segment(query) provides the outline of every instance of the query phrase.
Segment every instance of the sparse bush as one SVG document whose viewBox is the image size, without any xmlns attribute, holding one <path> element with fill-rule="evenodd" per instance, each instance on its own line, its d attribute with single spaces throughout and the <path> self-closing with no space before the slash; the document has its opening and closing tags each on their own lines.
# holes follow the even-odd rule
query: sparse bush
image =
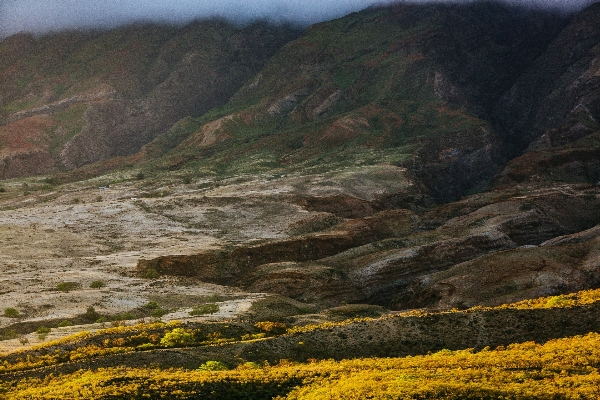
<svg viewBox="0 0 600 400">
<path fill-rule="evenodd" d="M 343 319 L 367 317 L 376 318 L 387 313 L 386 309 L 380 306 L 364 304 L 347 304 L 331 308 L 326 311 L 326 314 L 334 318 L 339 318 Z"/>
<path fill-rule="evenodd" d="M 90 285 L 89 287 L 95 289 L 97 289 L 105 287 L 106 285 L 103 281 L 99 281 L 93 281 Z"/>
<path fill-rule="evenodd" d="M 81 203 L 81 200 L 79 198 L 76 198 L 72 199 L 71 203 L 73 204 L 77 204 Z"/>
<path fill-rule="evenodd" d="M 3 186 L 0 186 L 0 193 L 4 193 L 6 190 Z"/>
<path fill-rule="evenodd" d="M 154 191 L 143 193 L 139 196 L 141 197 L 148 198 L 160 198 L 169 196 L 172 192 L 168 190 L 156 190 Z"/>
<path fill-rule="evenodd" d="M 222 295 L 218 294 L 214 293 L 216 294 L 213 294 L 206 299 L 207 302 L 211 302 L 211 303 L 224 301 L 225 299 Z"/>
<path fill-rule="evenodd" d="M 80 288 L 80 284 L 76 282 L 61 282 L 56 285 L 56 290 L 58 291 L 65 292 L 69 292 L 73 290 Z"/>
<path fill-rule="evenodd" d="M 189 313 L 189 315 L 195 316 L 208 314 L 212 314 L 219 311 L 219 307 L 217 304 L 213 303 L 205 303 L 207 304 L 200 305 L 193 308 Z"/>
<path fill-rule="evenodd" d="M 141 277 L 145 279 L 156 279 L 160 277 L 160 274 L 156 269 L 152 268 L 147 268 L 141 273 Z"/>
<path fill-rule="evenodd" d="M 156 309 L 160 308 L 160 307 L 157 302 L 153 301 L 151 301 L 144 305 L 145 308 L 153 310 Z"/>
<path fill-rule="evenodd" d="M 51 331 L 51 329 L 47 327 L 41 326 L 35 331 L 39 340 L 43 340 L 46 339 L 46 338 Z"/>
<path fill-rule="evenodd" d="M 88 321 L 93 322 L 99 322 L 100 317 L 101 317 L 99 313 L 98 314 L 93 306 L 89 306 L 86 310 L 85 314 L 83 314 L 83 318 Z"/>
<path fill-rule="evenodd" d="M 519 208 L 520 211 L 529 211 L 536 208 L 535 204 L 530 200 L 526 200 Z"/>
<path fill-rule="evenodd" d="M 65 320 L 61 321 L 58 325 L 58 327 L 64 327 L 73 326 L 73 323 L 71 321 L 67 320 Z"/>
<path fill-rule="evenodd" d="M 4 311 L 3 316 L 5 317 L 12 318 L 16 318 L 20 315 L 17 309 L 13 308 L 5 308 Z"/>
<path fill-rule="evenodd" d="M 168 311 L 161 308 L 156 309 L 152 310 L 151 314 L 150 314 L 152 317 L 159 318 L 163 316 L 168 313 Z"/>
<path fill-rule="evenodd" d="M 137 180 L 141 180 L 145 179 L 145 175 L 142 171 L 138 172 L 135 176 L 135 177 Z"/>
<path fill-rule="evenodd" d="M 96 202 L 101 202 L 103 199 L 103 197 L 101 196 L 97 196 L 95 199 Z"/>
<path fill-rule="evenodd" d="M 27 337 L 23 336 L 22 336 L 20 337 L 19 338 L 19 342 L 22 344 L 20 345 L 25 345 L 29 343 L 29 341 Z"/>
<path fill-rule="evenodd" d="M 56 186 L 61 184 L 61 182 L 59 178 L 55 177 L 47 177 L 43 179 L 42 178 L 42 182 L 47 184 L 49 185 Z"/>
<path fill-rule="evenodd" d="M 221 362 L 217 361 L 208 361 L 205 363 L 201 364 L 199 368 L 198 367 L 198 371 L 224 371 L 229 370 L 228 366 Z"/>
<path fill-rule="evenodd" d="M 9 330 L 4 331 L 4 333 L 0 335 L 0 340 L 8 340 L 15 339 L 18 337 L 18 333 L 14 330 L 13 329 L 9 329 Z"/>
<path fill-rule="evenodd" d="M 174 328 L 171 332 L 167 332 L 161 340 L 160 343 L 163 346 L 167 347 L 184 346 L 193 343 L 193 335 L 182 328 Z"/>
</svg>

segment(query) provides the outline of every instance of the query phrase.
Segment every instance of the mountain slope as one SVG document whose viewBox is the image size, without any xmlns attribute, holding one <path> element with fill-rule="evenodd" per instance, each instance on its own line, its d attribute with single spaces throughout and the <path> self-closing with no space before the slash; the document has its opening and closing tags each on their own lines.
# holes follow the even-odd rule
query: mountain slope
<svg viewBox="0 0 600 400">
<path fill-rule="evenodd" d="M 17 292 L 7 289 L 0 295 L 14 303 L 20 293 L 38 293 L 28 317 L 51 318 L 46 306 L 60 297 L 43 280 L 29 280 L 32 266 L 71 275 L 86 283 L 92 276 L 110 280 L 109 297 L 121 299 L 116 282 L 126 282 L 140 307 L 160 290 L 161 301 L 172 292 L 198 293 L 209 284 L 233 286 L 254 293 L 270 292 L 324 307 L 364 302 L 396 309 L 421 307 L 444 308 L 492 304 L 600 286 L 598 242 L 600 217 L 598 93 L 597 89 L 598 5 L 571 19 L 489 3 L 478 2 L 465 5 L 395 5 L 370 9 L 311 27 L 302 33 L 261 23 L 239 29 L 215 20 L 180 28 L 154 26 L 131 27 L 111 32 L 65 33 L 39 38 L 17 35 L 0 44 L 6 61 L 3 100 L 4 124 L 0 130 L 5 177 L 45 172 L 74 168 L 57 178 L 6 181 L 0 193 L 1 246 L 7 268 L 28 283 Z M 82 288 L 82 297 L 108 315 L 130 311 Z M 56 185 L 100 172 L 109 172 L 89 180 Z M 176 307 L 197 306 L 185 297 Z M 566 45 L 582 50 L 566 55 Z M 68 312 L 78 313 L 76 301 Z M 50 205 L 56 217 L 47 218 Z"/>
<path fill-rule="evenodd" d="M 223 170 L 235 173 L 252 170 L 311 168 L 326 163 L 330 165 L 365 165 L 384 162 L 407 166 L 439 201 L 453 200 L 470 190 L 481 186 L 498 170 L 502 161 L 500 151 L 503 146 L 489 120 L 500 97 L 515 81 L 516 77 L 542 53 L 565 23 L 561 18 L 548 14 L 527 12 L 490 3 L 477 3 L 469 5 L 399 5 L 371 9 L 310 27 L 302 37 L 286 45 L 266 65 L 264 69 L 236 93 L 225 107 L 213 111 L 200 119 L 177 125 L 171 132 L 145 148 L 145 154 L 154 157 L 169 151 L 169 168 L 178 168 L 190 159 L 209 159 Z"/>
<path fill-rule="evenodd" d="M 561 18 L 523 13 L 486 3 L 469 6 L 399 6 L 369 10 L 310 28 L 303 37 L 286 45 L 261 72 L 235 95 L 226 107 L 189 124 L 191 135 L 166 155 L 166 164 L 178 169 L 190 159 L 215 161 L 228 173 L 247 171 L 318 171 L 318 165 L 334 168 L 388 161 L 406 167 L 411 184 L 397 192 L 372 197 L 306 196 L 298 203 L 310 211 L 328 212 L 337 218 L 353 218 L 294 239 L 241 249 L 206 260 L 207 254 L 179 258 L 168 256 L 138 263 L 140 268 L 153 268 L 164 274 L 186 273 L 207 281 L 246 287 L 252 291 L 273 291 L 300 300 L 334 304 L 339 301 L 375 303 L 396 309 L 420 307 L 459 307 L 503 302 L 598 286 L 597 225 L 600 221 L 598 197 L 598 125 L 595 48 L 598 44 L 598 6 L 592 6 L 563 27 Z M 548 125 L 532 123 L 544 136 L 506 134 L 512 125 L 528 117 L 528 109 L 505 103 L 515 93 L 526 93 L 547 108 L 546 90 L 572 109 L 539 108 Z M 480 190 L 496 172 L 489 191 L 429 211 L 416 193 L 431 195 L 439 202 L 454 200 L 471 190 Z M 575 42 L 580 30 L 586 31 L 579 56 L 562 61 L 566 42 Z M 530 151 L 504 165 L 504 158 L 522 143 L 531 144 Z M 564 72 L 549 80 L 554 86 L 537 87 L 536 73 L 550 77 L 559 64 Z M 417 213 L 410 218 L 384 210 L 409 207 Z M 497 110 L 502 104 L 517 115 L 509 118 Z M 182 123 L 176 133 L 186 132 Z M 212 265 L 221 268 L 215 276 Z M 552 121 L 549 116 L 564 115 Z"/>
<path fill-rule="evenodd" d="M 598 76 L 600 47 L 600 30 L 597 22 L 600 17 L 600 4 L 596 3 L 574 18 L 553 42 L 548 49 L 518 80 L 515 84 L 503 97 L 498 105 L 498 113 L 504 133 L 513 150 L 513 156 L 524 150 L 534 141 L 539 141 L 533 147 L 540 147 L 551 141 L 553 146 L 576 140 L 592 132 L 587 125 L 591 122 L 595 122 L 600 114 L 600 80 Z M 562 127 L 567 122 L 572 130 L 567 137 L 557 140 L 542 136 L 548 131 Z"/>
<path fill-rule="evenodd" d="M 181 28 L 152 25 L 131 26 L 104 32 L 68 32 L 36 37 L 20 34 L 5 39 L 0 45 L 0 116 L 3 122 L 0 131 L 3 168 L 0 175 L 5 178 L 70 169 L 111 157 L 134 153 L 181 118 L 190 115 L 200 115 L 212 108 L 225 103 L 250 76 L 254 75 L 279 47 L 298 34 L 293 28 L 257 23 L 241 29 L 221 20 L 196 22 Z"/>
</svg>

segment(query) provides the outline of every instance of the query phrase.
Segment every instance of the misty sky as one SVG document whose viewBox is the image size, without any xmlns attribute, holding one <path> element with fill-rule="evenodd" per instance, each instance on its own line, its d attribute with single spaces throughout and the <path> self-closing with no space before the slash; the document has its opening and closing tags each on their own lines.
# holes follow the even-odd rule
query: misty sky
<svg viewBox="0 0 600 400">
<path fill-rule="evenodd" d="M 373 4 L 390 3 L 390 0 L 303 0 L 297 1 L 281 0 L 124 0 L 0 0 L 0 38 L 20 31 L 43 32 L 68 28 L 89 27 L 112 27 L 136 21 L 163 21 L 183 23 L 199 17 L 222 16 L 238 21 L 244 21 L 260 18 L 268 18 L 279 21 L 284 20 L 308 24 L 338 17 L 367 7 Z M 509 2 L 529 5 L 544 6 L 572 10 L 593 2 L 593 0 L 503 0 Z M 412 2 L 424 2 L 429 0 L 418 0 Z"/>
</svg>

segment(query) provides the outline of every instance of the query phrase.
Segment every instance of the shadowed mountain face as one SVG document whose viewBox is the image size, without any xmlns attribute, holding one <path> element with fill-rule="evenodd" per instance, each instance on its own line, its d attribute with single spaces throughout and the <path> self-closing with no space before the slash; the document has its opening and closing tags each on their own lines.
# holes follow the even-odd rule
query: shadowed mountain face
<svg viewBox="0 0 600 400">
<path fill-rule="evenodd" d="M 597 22 L 600 17 L 600 4 L 596 3 L 574 18 L 552 43 L 547 50 L 518 80 L 502 98 L 497 107 L 499 122 L 513 155 L 518 154 L 531 145 L 532 149 L 563 144 L 579 139 L 592 131 L 600 114 L 600 78 L 598 74 L 600 62 L 600 30 Z M 546 133 L 560 128 L 562 132 Z M 570 126 L 565 130 L 565 124 Z"/>
<path fill-rule="evenodd" d="M 237 92 L 227 105 L 195 121 L 188 121 L 146 148 L 146 153 L 155 156 L 171 150 L 169 158 L 174 166 L 191 158 L 209 158 L 231 172 L 242 172 L 250 167 L 254 170 L 267 170 L 278 167 L 303 168 L 319 165 L 366 165 L 383 162 L 406 166 L 439 202 L 455 200 L 468 191 L 481 187 L 501 166 L 503 144 L 491 120 L 499 99 L 546 48 L 564 25 L 564 21 L 554 15 L 526 12 L 489 3 L 478 3 L 467 6 L 449 5 L 399 5 L 368 10 L 339 19 L 310 27 L 302 37 L 288 44 L 269 60 L 264 69 Z"/>
</svg>

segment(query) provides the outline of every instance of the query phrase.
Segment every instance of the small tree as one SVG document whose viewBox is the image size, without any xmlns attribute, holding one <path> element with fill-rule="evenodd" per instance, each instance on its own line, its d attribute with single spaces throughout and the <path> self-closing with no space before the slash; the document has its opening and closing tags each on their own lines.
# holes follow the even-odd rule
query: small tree
<svg viewBox="0 0 600 400">
<path fill-rule="evenodd" d="M 92 282 L 89 287 L 95 289 L 103 288 L 107 285 L 102 281 L 97 280 Z"/>
</svg>

